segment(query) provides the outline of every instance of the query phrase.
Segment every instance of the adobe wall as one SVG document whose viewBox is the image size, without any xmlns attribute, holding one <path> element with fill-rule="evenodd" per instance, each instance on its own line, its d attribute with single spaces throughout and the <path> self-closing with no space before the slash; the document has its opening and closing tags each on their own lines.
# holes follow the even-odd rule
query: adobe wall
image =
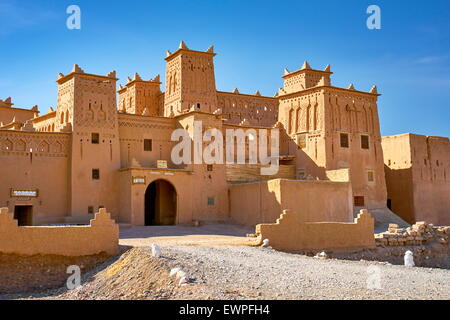
<svg viewBox="0 0 450 320">
<path fill-rule="evenodd" d="M 226 120 L 226 123 L 239 125 L 245 118 L 250 125 L 259 126 L 272 126 L 277 122 L 278 114 L 278 107 L 279 103 L 277 98 L 265 97 L 258 95 L 251 95 L 229 92 L 225 92 L 217 91 L 218 106 L 222 109 L 222 114 Z"/>
<path fill-rule="evenodd" d="M 120 169 L 120 157 L 119 134 L 117 117 L 116 84 L 115 72 L 111 72 L 106 76 L 88 74 L 76 65 L 71 73 L 58 79 L 58 102 L 56 113 L 57 131 L 71 128 L 72 134 L 72 152 L 70 162 L 70 210 L 71 222 L 88 222 L 92 214 L 89 213 L 92 206 L 96 210 L 101 207 L 107 207 L 113 217 L 117 217 L 119 213 L 119 207 L 118 194 L 119 190 L 117 169 Z M 99 179 L 93 179 L 93 169 L 99 169 Z M 92 137 L 93 132 L 99 135 L 98 143 L 94 143 Z"/>
<path fill-rule="evenodd" d="M 251 164 L 227 164 L 226 167 L 226 177 L 228 182 L 240 182 L 263 181 L 275 179 L 296 179 L 296 174 L 295 165 L 279 165 L 278 169 L 278 173 L 274 175 L 261 175 L 261 168 L 267 168 L 271 165 Z"/>
<path fill-rule="evenodd" d="M 230 185 L 229 187 L 230 203 L 230 216 L 233 221 L 240 224 L 252 226 L 261 223 L 273 223 L 279 216 L 279 212 L 285 209 L 297 210 L 299 219 L 304 222 L 316 222 L 320 221 L 337 222 L 349 222 L 353 217 L 353 208 L 351 200 L 351 187 L 350 182 L 317 181 L 289 180 L 278 179 L 265 182 L 260 182 Z"/>
<path fill-rule="evenodd" d="M 194 219 L 203 220 L 222 220 L 227 218 L 228 214 L 228 206 L 229 204 L 227 191 L 228 187 L 226 179 L 226 173 L 225 164 L 217 164 L 213 163 L 211 167 L 211 171 L 208 170 L 208 165 L 205 158 L 201 164 L 194 164 L 186 166 L 185 169 L 193 171 L 192 178 L 192 188 L 189 188 L 190 196 L 192 200 L 192 213 Z M 220 115 L 216 115 L 200 112 L 190 112 L 188 114 L 177 116 L 178 126 L 187 130 L 192 139 L 194 132 L 194 121 L 201 121 L 204 131 L 214 128 L 223 132 L 223 124 Z M 214 204 L 208 204 L 208 198 L 214 198 Z M 203 149 L 204 151 L 207 143 L 203 143 Z"/>
<path fill-rule="evenodd" d="M 430 137 L 419 135 L 411 134 L 410 138 L 413 161 L 412 169 L 413 185 L 415 222 L 420 221 L 424 221 L 438 225 L 450 225 L 450 148 L 449 139 L 444 137 Z"/>
<path fill-rule="evenodd" d="M 22 109 L 13 107 L 1 106 L 0 104 L 0 123 L 2 123 L 5 125 L 12 122 L 14 118 L 16 122 L 24 123 L 28 120 L 33 119 L 33 117 L 37 116 L 38 112 L 37 109 L 33 110 Z"/>
<path fill-rule="evenodd" d="M 119 226 L 110 218 L 110 214 L 104 209 L 100 210 L 92 220 L 90 226 L 42 227 L 17 227 L 17 220 L 13 220 L 13 214 L 8 212 L 8 208 L 0 208 L 0 253 L 27 255 L 38 255 L 36 254 L 46 255 L 82 256 L 98 254 L 104 252 L 112 255 L 118 253 Z"/>
<path fill-rule="evenodd" d="M 364 197 L 364 207 L 371 209 L 386 207 L 386 191 L 377 104 L 377 94 L 375 88 L 368 92 L 357 91 L 352 86 L 348 89 L 334 87 L 327 85 L 320 85 L 288 94 L 282 88 L 280 97 L 279 120 L 284 126 L 286 136 L 281 135 L 282 154 L 295 155 L 297 170 L 311 176 L 326 179 L 325 171 L 343 168 L 349 168 L 352 176 L 351 180 L 353 192 L 353 196 Z M 348 133 L 349 143 L 348 149 L 340 146 L 340 133 Z M 369 149 L 362 149 L 361 144 L 361 135 L 367 135 L 369 139 Z M 368 181 L 368 171 L 373 172 L 374 181 Z M 317 72 L 310 70 L 304 72 Z"/>
<path fill-rule="evenodd" d="M 162 116 L 162 114 L 159 105 L 160 86 L 159 77 L 144 82 L 137 73 L 136 73 L 133 79 L 128 78 L 128 82 L 125 87 L 119 87 L 118 94 L 119 94 L 118 101 L 118 109 L 122 112 L 132 114 L 143 115 L 141 114 L 156 116 Z"/>
<path fill-rule="evenodd" d="M 325 91 L 326 127 L 330 133 L 326 142 L 327 169 L 350 168 L 353 196 L 364 196 L 365 206 L 369 209 L 385 208 L 387 196 L 384 171 L 383 152 L 381 145 L 380 129 L 376 94 L 358 92 L 353 90 L 329 89 Z M 340 133 L 349 133 L 349 148 L 341 148 L 340 143 Z M 369 149 L 363 149 L 361 145 L 361 137 L 364 133 L 369 137 Z M 374 181 L 368 181 L 368 170 L 373 171 Z"/>
<path fill-rule="evenodd" d="M 141 226 L 145 226 L 145 194 L 148 187 L 151 183 L 157 180 L 164 180 L 172 184 L 175 189 L 177 202 L 176 215 L 176 224 L 185 224 L 192 223 L 193 219 L 199 219 L 204 216 L 201 215 L 202 211 L 194 211 L 194 193 L 196 193 L 193 176 L 191 171 L 168 169 L 162 169 L 135 168 L 131 169 L 120 169 L 120 208 L 119 221 L 125 223 L 130 223 L 134 225 Z M 133 184 L 133 177 L 140 177 L 145 179 L 145 183 Z M 206 207 L 207 200 L 205 195 L 202 195 L 203 203 Z"/>
<path fill-rule="evenodd" d="M 374 220 L 367 210 L 361 210 L 360 214 L 354 219 L 353 223 L 333 222 L 303 222 L 301 217 L 296 210 L 284 210 L 277 222 L 272 224 L 260 224 L 256 226 L 256 233 L 261 241 L 265 239 L 269 239 L 269 245 L 277 250 L 286 251 L 317 250 L 343 250 L 375 247 L 374 230 Z"/>
<path fill-rule="evenodd" d="M 33 119 L 32 122 L 33 126 L 36 131 L 43 132 L 48 132 L 55 131 L 56 123 L 56 111 L 51 111 L 51 110 L 46 114 L 41 116 Z"/>
<path fill-rule="evenodd" d="M 157 160 L 167 160 L 169 166 L 174 167 L 171 161 L 171 150 L 176 143 L 170 141 L 171 135 L 176 128 L 176 121 L 172 118 L 168 118 L 149 116 L 142 116 L 118 113 L 119 128 L 121 168 L 138 167 L 156 167 Z M 144 139 L 152 139 L 152 151 L 144 151 Z"/>
<path fill-rule="evenodd" d="M 430 137 L 412 134 L 403 134 L 383 138 L 382 142 L 386 169 L 386 178 L 388 197 L 391 201 L 393 211 L 411 224 L 421 220 L 438 225 L 450 225 L 450 175 L 450 150 L 448 138 L 440 137 Z"/>
<path fill-rule="evenodd" d="M 68 171 L 70 151 L 70 134 L 56 133 L 39 133 L 16 131 L 0 131 L 0 206 L 9 208 L 12 213 L 16 205 L 33 205 L 33 223 L 38 224 L 48 222 L 63 222 L 64 217 L 68 214 L 68 207 L 69 195 L 68 186 L 69 182 Z M 38 190 L 38 197 L 11 197 L 11 189 L 24 190 Z"/>
<path fill-rule="evenodd" d="M 409 135 L 395 135 L 397 136 L 383 137 L 382 142 L 383 153 L 384 157 L 387 192 L 387 197 L 390 201 L 391 205 L 391 210 L 406 221 L 411 224 L 415 222 L 414 207 L 414 194 L 412 172 L 412 157 L 409 139 Z"/>
</svg>

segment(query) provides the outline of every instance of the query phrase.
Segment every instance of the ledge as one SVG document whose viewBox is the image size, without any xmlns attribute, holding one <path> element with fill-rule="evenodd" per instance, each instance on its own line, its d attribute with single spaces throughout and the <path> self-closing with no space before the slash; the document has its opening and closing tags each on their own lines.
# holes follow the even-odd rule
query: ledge
<svg viewBox="0 0 450 320">
<path fill-rule="evenodd" d="M 122 168 L 117 171 L 122 172 L 123 172 L 135 170 L 145 171 L 154 172 L 163 172 L 182 173 L 191 174 L 194 172 L 191 170 L 182 169 L 168 168 L 163 168 L 143 167 L 128 167 L 126 168 Z"/>
</svg>

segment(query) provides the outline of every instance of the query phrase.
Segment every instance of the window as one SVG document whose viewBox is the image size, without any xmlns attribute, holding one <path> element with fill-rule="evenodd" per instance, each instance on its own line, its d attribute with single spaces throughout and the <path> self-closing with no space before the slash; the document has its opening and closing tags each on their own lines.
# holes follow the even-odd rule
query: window
<svg viewBox="0 0 450 320">
<path fill-rule="evenodd" d="M 369 136 L 367 135 L 361 135 L 361 148 L 364 149 L 369 149 Z"/>
<path fill-rule="evenodd" d="M 94 212 L 94 207 L 92 206 L 88 206 L 88 214 L 93 214 Z"/>
<path fill-rule="evenodd" d="M 200 103 L 197 103 L 197 110 L 200 110 Z"/>
<path fill-rule="evenodd" d="M 215 201 L 214 197 L 208 197 L 207 200 L 208 206 L 214 206 Z"/>
<path fill-rule="evenodd" d="M 297 135 L 297 142 L 298 148 L 302 149 L 306 148 L 306 134 L 302 133 L 304 134 L 301 134 Z"/>
<path fill-rule="evenodd" d="M 343 148 L 349 148 L 349 137 L 347 133 L 341 133 L 340 136 L 340 146 Z"/>
<path fill-rule="evenodd" d="M 152 139 L 144 139 L 144 151 L 152 151 Z"/>
<path fill-rule="evenodd" d="M 94 144 L 99 144 L 99 133 L 92 133 L 91 136 L 91 143 Z"/>
<path fill-rule="evenodd" d="M 213 171 L 213 165 L 207 165 L 207 171 L 211 171 L 209 172 Z"/>
<path fill-rule="evenodd" d="M 372 170 L 368 170 L 367 172 L 367 176 L 368 182 L 374 182 L 374 171 Z"/>
<path fill-rule="evenodd" d="M 306 178 L 306 174 L 305 171 L 301 170 L 297 173 L 298 180 L 304 180 Z"/>
<path fill-rule="evenodd" d="M 359 207 L 361 207 L 365 205 L 364 202 L 365 204 L 364 200 L 364 196 L 355 196 L 354 199 L 354 206 Z"/>
<path fill-rule="evenodd" d="M 100 173 L 99 169 L 92 169 L 92 179 L 95 180 L 99 180 L 100 178 Z"/>
</svg>

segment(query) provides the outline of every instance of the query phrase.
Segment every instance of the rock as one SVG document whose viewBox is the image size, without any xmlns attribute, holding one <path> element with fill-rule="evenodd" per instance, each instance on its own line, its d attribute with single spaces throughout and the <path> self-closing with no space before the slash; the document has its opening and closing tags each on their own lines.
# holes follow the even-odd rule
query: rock
<svg viewBox="0 0 450 320">
<path fill-rule="evenodd" d="M 413 253 L 409 250 L 405 252 L 404 259 L 404 265 L 407 267 L 413 267 L 415 266 L 413 258 Z"/>
<path fill-rule="evenodd" d="M 153 243 L 152 243 L 151 247 L 152 255 L 153 257 L 158 258 L 160 257 L 161 253 L 160 247 L 157 244 Z"/>
<path fill-rule="evenodd" d="M 182 270 L 178 271 L 176 274 L 176 278 L 179 279 L 180 279 L 187 276 L 187 273 Z"/>
<path fill-rule="evenodd" d="M 328 259 L 328 256 L 325 251 L 323 251 L 319 253 L 314 256 L 314 258 L 327 259 Z"/>
<path fill-rule="evenodd" d="M 269 245 L 269 241 L 270 243 L 269 239 L 264 239 L 262 245 L 260 246 L 264 247 L 268 247 Z"/>
<path fill-rule="evenodd" d="M 179 285 L 181 285 L 179 286 L 184 285 L 189 283 L 189 278 L 186 276 L 182 276 L 184 277 L 180 278 Z"/>
<path fill-rule="evenodd" d="M 170 272 L 170 276 L 174 276 L 175 275 L 179 272 L 182 271 L 181 268 L 172 268 Z"/>
</svg>

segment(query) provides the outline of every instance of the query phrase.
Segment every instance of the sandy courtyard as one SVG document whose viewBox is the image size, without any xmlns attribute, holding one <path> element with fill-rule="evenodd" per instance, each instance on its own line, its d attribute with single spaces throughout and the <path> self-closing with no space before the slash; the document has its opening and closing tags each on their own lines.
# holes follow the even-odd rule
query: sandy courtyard
<svg viewBox="0 0 450 320">
<path fill-rule="evenodd" d="M 120 239 L 119 244 L 123 246 L 144 247 L 149 246 L 153 243 L 164 245 L 191 246 L 237 246 L 256 245 L 256 239 L 246 237 L 246 234 L 250 234 L 255 232 L 254 228 L 245 227 L 231 224 L 210 224 L 197 227 L 189 226 L 158 226 L 136 227 L 124 228 L 120 230 Z"/>
</svg>

